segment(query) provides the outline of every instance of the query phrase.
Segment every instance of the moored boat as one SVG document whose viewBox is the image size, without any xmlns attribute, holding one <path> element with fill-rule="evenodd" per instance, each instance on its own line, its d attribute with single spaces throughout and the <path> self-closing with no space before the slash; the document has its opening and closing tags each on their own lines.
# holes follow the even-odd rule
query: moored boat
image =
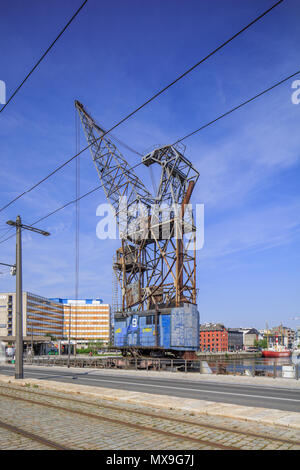
<svg viewBox="0 0 300 470">
<path fill-rule="evenodd" d="M 266 349 L 262 350 L 262 356 L 264 357 L 275 358 L 284 357 L 288 357 L 291 355 L 291 351 L 287 349 L 278 350 L 274 349 Z"/>
</svg>

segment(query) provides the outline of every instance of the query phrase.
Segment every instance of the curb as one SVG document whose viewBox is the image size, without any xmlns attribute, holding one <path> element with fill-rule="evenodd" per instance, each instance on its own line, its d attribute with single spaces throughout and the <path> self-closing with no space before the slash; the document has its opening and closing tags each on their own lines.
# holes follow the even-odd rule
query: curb
<svg viewBox="0 0 300 470">
<path fill-rule="evenodd" d="M 193 399 L 185 399 L 163 395 L 155 395 L 147 393 L 135 392 L 128 392 L 128 391 L 73 384 L 65 384 L 60 382 L 32 379 L 17 380 L 8 376 L 0 375 L 0 383 L 16 385 L 23 387 L 27 384 L 37 385 L 41 390 L 50 390 L 58 392 L 71 393 L 75 395 L 88 396 L 109 401 L 118 401 L 122 403 L 128 403 L 148 407 L 185 412 L 194 415 L 207 415 L 227 418 L 249 422 L 284 427 L 291 429 L 300 430 L 300 413 L 294 412 L 286 412 L 281 410 L 235 405 L 224 403 Z"/>
</svg>

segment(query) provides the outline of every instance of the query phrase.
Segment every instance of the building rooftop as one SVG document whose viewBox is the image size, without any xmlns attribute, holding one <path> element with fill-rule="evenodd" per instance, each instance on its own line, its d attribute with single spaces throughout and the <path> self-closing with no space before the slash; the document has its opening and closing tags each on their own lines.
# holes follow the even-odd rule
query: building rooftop
<svg viewBox="0 0 300 470">
<path fill-rule="evenodd" d="M 246 333 L 245 331 L 245 334 L 259 334 L 259 332 L 254 328 L 249 329 Z"/>
<path fill-rule="evenodd" d="M 207 324 L 200 325 L 200 331 L 210 331 L 214 330 L 220 331 L 226 329 L 224 325 L 219 323 L 215 324 L 211 323 L 205 323 Z"/>
<path fill-rule="evenodd" d="M 90 304 L 95 305 L 103 304 L 103 300 L 99 298 L 95 299 L 90 298 L 88 299 L 81 299 L 63 298 L 51 298 L 50 300 L 58 302 L 63 304 L 84 305 Z"/>
</svg>

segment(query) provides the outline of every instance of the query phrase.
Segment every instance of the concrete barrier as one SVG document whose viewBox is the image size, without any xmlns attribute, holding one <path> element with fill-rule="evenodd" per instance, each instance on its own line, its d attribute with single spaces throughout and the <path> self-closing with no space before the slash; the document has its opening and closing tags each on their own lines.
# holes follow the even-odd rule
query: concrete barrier
<svg viewBox="0 0 300 470">
<path fill-rule="evenodd" d="M 295 373 L 295 369 L 296 369 L 294 365 L 290 365 L 286 366 L 282 366 L 282 378 L 290 378 L 294 379 L 296 374 Z"/>
</svg>

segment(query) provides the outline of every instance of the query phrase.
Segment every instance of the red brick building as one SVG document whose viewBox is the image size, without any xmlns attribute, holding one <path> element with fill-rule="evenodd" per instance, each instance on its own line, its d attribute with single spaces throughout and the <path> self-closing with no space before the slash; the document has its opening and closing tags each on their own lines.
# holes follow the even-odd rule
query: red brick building
<svg viewBox="0 0 300 470">
<path fill-rule="evenodd" d="M 224 352 L 228 351 L 228 332 L 224 325 L 220 324 L 205 324 L 200 326 L 200 337 L 199 348 L 201 352 Z"/>
</svg>

